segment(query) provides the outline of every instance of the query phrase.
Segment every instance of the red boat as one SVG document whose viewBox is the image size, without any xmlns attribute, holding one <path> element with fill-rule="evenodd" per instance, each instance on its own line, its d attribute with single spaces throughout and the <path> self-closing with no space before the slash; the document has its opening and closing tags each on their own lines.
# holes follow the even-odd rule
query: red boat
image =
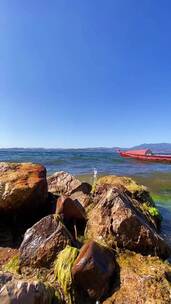
<svg viewBox="0 0 171 304">
<path fill-rule="evenodd" d="M 171 155 L 161 154 L 155 154 L 149 149 L 144 149 L 142 150 L 131 150 L 125 151 L 117 150 L 121 157 L 137 159 L 138 160 L 146 161 L 163 162 L 167 162 L 171 163 Z"/>
</svg>

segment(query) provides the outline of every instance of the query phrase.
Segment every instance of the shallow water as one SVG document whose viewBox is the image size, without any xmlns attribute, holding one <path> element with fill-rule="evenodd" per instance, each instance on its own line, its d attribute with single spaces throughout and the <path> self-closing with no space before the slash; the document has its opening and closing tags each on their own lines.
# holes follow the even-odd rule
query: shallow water
<svg viewBox="0 0 171 304">
<path fill-rule="evenodd" d="M 104 151 L 103 149 L 99 150 L 79 149 L 62 150 L 36 149 L 21 150 L 15 149 L 14 150 L 8 149 L 0 149 L 0 161 L 25 162 L 30 162 L 41 163 L 46 167 L 48 176 L 53 173 L 53 172 L 63 170 L 78 176 L 83 180 L 86 180 L 92 183 L 94 169 L 96 169 L 99 176 L 110 174 L 131 176 L 139 182 L 147 186 L 151 192 L 153 197 L 161 212 L 163 217 L 162 231 L 163 231 L 169 241 L 171 242 L 171 164 L 165 164 L 142 162 L 134 160 L 124 159 L 113 151 Z"/>
</svg>

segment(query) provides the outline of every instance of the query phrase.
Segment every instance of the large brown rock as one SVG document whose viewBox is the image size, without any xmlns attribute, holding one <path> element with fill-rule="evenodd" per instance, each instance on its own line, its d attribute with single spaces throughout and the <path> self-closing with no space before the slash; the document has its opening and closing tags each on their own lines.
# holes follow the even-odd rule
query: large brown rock
<svg viewBox="0 0 171 304">
<path fill-rule="evenodd" d="M 84 207 L 77 200 L 73 200 L 69 197 L 65 196 L 61 196 L 57 199 L 56 206 L 56 214 L 59 214 L 62 218 L 64 222 L 64 223 L 72 235 L 75 240 L 77 239 L 78 235 L 83 235 L 86 225 L 87 220 L 86 217 L 86 213 Z"/>
<path fill-rule="evenodd" d="M 61 221 L 60 218 L 55 215 L 50 215 L 43 218 L 29 229 L 25 232 L 24 239 L 19 249 L 20 253 L 20 263 L 21 267 L 24 266 L 31 266 L 35 267 L 48 266 L 56 257 L 59 252 L 64 249 L 66 245 L 71 245 L 72 241 L 72 237 Z"/>
<path fill-rule="evenodd" d="M 46 169 L 41 165 L 29 163 L 9 163 L 1 162 L 0 165 L 0 212 L 5 212 L 23 210 L 33 210 L 37 207 L 45 203 L 47 196 Z"/>
<path fill-rule="evenodd" d="M 41 282 L 39 281 L 33 281 L 17 279 L 15 279 L 8 281 L 0 290 L 0 303 L 3 304 L 14 304 L 12 303 L 19 304 L 51 304 L 53 300 L 54 295 L 54 291 L 53 288 L 47 286 Z"/>
<path fill-rule="evenodd" d="M 89 211 L 87 227 L 87 237 L 98 241 L 106 243 L 113 248 L 119 247 L 128 249 L 145 254 L 158 255 L 163 258 L 167 257 L 170 253 L 170 249 L 161 236 L 157 232 L 153 226 L 148 222 L 146 217 L 136 208 L 133 202 L 129 196 L 123 191 L 122 192 L 122 187 L 113 187 L 109 185 L 99 186 L 98 199 L 94 207 Z"/>
<path fill-rule="evenodd" d="M 56 209 L 56 213 L 59 214 L 63 215 L 63 218 L 67 220 L 72 220 L 70 219 L 77 220 L 84 220 L 86 219 L 86 215 L 84 207 L 76 200 L 73 200 L 69 197 L 64 196 L 60 196 L 57 200 Z"/>
<path fill-rule="evenodd" d="M 81 248 L 80 253 L 74 263 L 72 269 L 72 276 L 74 281 L 82 291 L 83 290 L 88 293 L 90 298 L 98 300 L 108 291 L 109 287 L 110 280 L 114 272 L 115 268 L 115 261 L 113 253 L 107 248 L 98 244 L 98 243 L 92 241 L 87 243 Z"/>
<path fill-rule="evenodd" d="M 48 184 L 48 188 L 49 192 L 56 194 L 62 194 L 68 196 L 70 196 L 73 200 L 77 200 L 84 206 L 88 205 L 89 203 L 89 195 L 91 191 L 91 185 L 87 183 L 83 183 L 76 178 L 70 174 L 62 171 L 55 173 L 51 176 L 47 178 Z"/>
<path fill-rule="evenodd" d="M 108 185 L 116 187 L 122 188 L 125 193 L 129 196 L 134 203 L 135 207 L 141 211 L 146 217 L 148 222 L 154 227 L 158 230 L 160 230 L 160 226 L 162 217 L 161 216 L 158 209 L 157 209 L 153 200 L 147 188 L 147 187 L 137 183 L 135 180 L 129 177 L 121 176 L 110 175 L 108 176 L 104 176 L 99 178 L 96 182 L 95 187 L 94 185 L 94 190 L 96 190 L 100 188 L 99 186 Z"/>
<path fill-rule="evenodd" d="M 167 264 L 160 260 L 156 257 L 145 257 L 139 254 L 136 254 L 132 252 L 126 252 L 119 255 L 117 259 L 117 263 L 119 264 L 120 272 L 118 275 L 118 284 L 114 283 L 115 289 L 114 287 L 113 294 L 108 299 L 103 302 L 103 304 L 167 304 L 171 304 L 171 265 Z"/>
</svg>

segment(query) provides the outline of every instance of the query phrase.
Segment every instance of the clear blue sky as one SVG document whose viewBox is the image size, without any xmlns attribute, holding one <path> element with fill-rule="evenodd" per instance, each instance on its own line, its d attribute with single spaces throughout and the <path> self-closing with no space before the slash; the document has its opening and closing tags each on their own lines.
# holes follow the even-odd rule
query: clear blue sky
<svg viewBox="0 0 171 304">
<path fill-rule="evenodd" d="M 0 0 L 0 147 L 84 147 L 107 146 L 129 146 L 147 142 L 171 142 L 171 0 L 149 0 L 57 0 Z"/>
</svg>

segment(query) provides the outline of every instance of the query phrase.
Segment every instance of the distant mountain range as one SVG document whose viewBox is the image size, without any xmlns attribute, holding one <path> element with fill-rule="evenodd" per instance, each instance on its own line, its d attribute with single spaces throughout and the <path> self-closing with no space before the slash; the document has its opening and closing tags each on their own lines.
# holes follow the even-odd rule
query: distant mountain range
<svg viewBox="0 0 171 304">
<path fill-rule="evenodd" d="M 145 149 L 149 149 L 153 151 L 154 152 L 162 153 L 161 152 L 167 153 L 171 153 L 171 143 L 157 143 L 155 144 L 143 144 L 136 146 L 133 147 L 129 150 L 133 150 L 136 149 L 134 150 Z"/>
<path fill-rule="evenodd" d="M 117 150 L 117 149 L 126 150 L 135 150 L 146 149 L 150 149 L 154 152 L 162 153 L 161 152 L 167 153 L 171 153 L 171 143 L 157 143 L 153 144 L 149 143 L 149 144 L 144 143 L 144 144 L 139 145 L 129 148 L 109 147 L 111 148 L 103 147 L 85 148 L 72 148 L 68 149 L 60 148 L 22 148 L 0 148 L 0 150 L 4 150 L 23 151 L 27 150 L 32 151 L 60 151 L 64 150 L 77 151 L 81 151 L 100 152 L 113 152 Z"/>
</svg>

